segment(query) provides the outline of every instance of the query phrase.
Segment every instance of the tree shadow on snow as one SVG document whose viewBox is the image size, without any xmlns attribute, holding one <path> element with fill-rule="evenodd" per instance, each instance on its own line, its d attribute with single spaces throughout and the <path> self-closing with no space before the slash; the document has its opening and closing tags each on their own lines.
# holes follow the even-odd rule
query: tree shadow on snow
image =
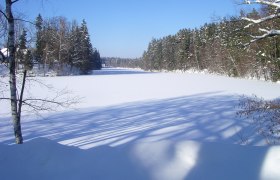
<svg viewBox="0 0 280 180">
<path fill-rule="evenodd" d="M 48 117 L 44 120 L 32 120 L 23 123 L 23 129 L 26 139 L 38 136 L 51 138 L 64 144 L 77 146 L 86 149 L 97 146 L 107 144 L 107 145 L 116 146 L 127 142 L 140 140 L 151 141 L 185 139 L 185 140 L 210 141 L 240 144 L 244 143 L 251 144 L 258 144 L 261 139 L 254 134 L 254 129 L 251 128 L 249 120 L 241 120 L 236 117 L 236 107 L 238 103 L 238 97 L 217 95 L 211 94 L 200 94 L 191 96 L 146 102 L 132 103 L 97 109 L 89 109 L 55 114 Z"/>
<path fill-rule="evenodd" d="M 240 179 L 259 179 L 259 173 L 261 170 L 263 162 L 269 147 L 240 146 L 235 144 L 243 144 L 256 145 L 262 141 L 261 137 L 255 134 L 254 129 L 247 120 L 236 118 L 237 105 L 239 97 L 222 95 L 215 93 L 204 93 L 190 96 L 144 102 L 130 103 L 98 109 L 85 109 L 78 111 L 59 113 L 51 115 L 44 120 L 31 119 L 23 123 L 23 129 L 24 139 L 28 140 L 39 137 L 44 137 L 55 141 L 65 145 L 74 146 L 92 151 L 96 153 L 101 149 L 111 149 L 107 145 L 117 148 L 124 147 L 139 142 L 155 144 L 167 141 L 172 143 L 167 146 L 163 145 L 159 145 L 160 149 L 166 156 L 166 161 L 171 162 L 175 162 L 183 167 L 182 172 L 182 177 L 176 177 L 180 179 L 233 179 L 237 177 Z M 178 162 L 174 160 L 181 152 L 180 148 L 176 149 L 178 142 L 188 140 L 199 142 L 204 142 L 196 149 L 186 150 L 187 146 L 183 146 L 183 155 L 192 157 L 183 162 Z M 145 172 L 150 174 L 151 179 L 161 179 L 162 177 L 157 177 L 156 171 L 166 171 L 167 175 L 162 173 L 166 177 L 170 174 L 179 174 L 178 167 L 174 165 L 177 171 L 173 172 L 171 167 L 150 167 L 138 172 Z M 2 137 L 2 142 L 10 143 L 13 138 L 12 133 L 8 134 L 4 134 L 0 130 L 0 137 Z M 137 149 L 152 154 L 158 154 L 153 150 L 153 146 L 149 145 L 150 146 Z M 192 168 L 188 170 L 183 168 L 191 162 L 193 163 Z M 9 136 L 12 138 L 7 138 L 3 142 L 3 136 Z M 252 148 L 252 153 L 248 153 L 247 148 Z M 233 161 L 226 163 L 218 160 Z M 220 144 L 213 146 L 217 141 Z M 224 148 L 222 152 L 219 148 Z M 224 143 L 223 147 L 219 146 Z M 107 158 L 108 163 L 111 161 Z M 253 161 L 248 161 L 248 158 Z"/>
</svg>

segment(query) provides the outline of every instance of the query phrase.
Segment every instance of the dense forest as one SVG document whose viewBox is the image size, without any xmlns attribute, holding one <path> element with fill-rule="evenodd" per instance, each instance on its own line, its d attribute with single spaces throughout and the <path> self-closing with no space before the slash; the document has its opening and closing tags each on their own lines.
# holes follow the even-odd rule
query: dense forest
<svg viewBox="0 0 280 180">
<path fill-rule="evenodd" d="M 130 58 L 111 57 L 103 57 L 101 58 L 103 63 L 106 67 L 116 67 L 133 68 L 140 68 L 142 67 L 142 63 L 141 58 L 136 59 Z"/>
<path fill-rule="evenodd" d="M 19 21 L 16 25 L 15 37 L 16 45 L 16 66 L 18 71 L 25 69 L 29 70 L 29 73 L 33 73 L 40 74 L 44 76 L 50 72 L 52 72 L 56 75 L 83 74 L 87 74 L 94 69 L 101 69 L 101 58 L 98 50 L 92 46 L 86 22 L 84 19 L 80 25 L 76 21 L 70 22 L 65 17 L 56 17 L 45 19 L 39 14 L 34 22 L 29 22 L 33 24 L 32 28 L 27 28 Z"/>
<path fill-rule="evenodd" d="M 98 51 L 94 49 L 91 43 L 86 22 L 84 19 L 80 26 L 75 22 L 69 23 L 65 18 L 61 17 L 49 19 L 44 21 L 40 15 L 36 18 L 36 40 L 35 57 L 36 61 L 40 64 L 45 68 L 45 64 L 47 64 L 49 68 L 53 68 L 57 65 L 57 68 L 62 69 L 64 65 L 70 67 L 70 73 L 74 68 L 78 69 L 81 74 L 87 74 L 90 70 L 95 69 L 101 69 L 101 64 L 100 55 Z"/>
<path fill-rule="evenodd" d="M 208 23 L 199 28 L 193 29 L 181 29 L 177 34 L 168 36 L 158 39 L 152 39 L 142 57 L 141 60 L 134 60 L 120 59 L 112 61 L 104 61 L 113 66 L 136 67 L 151 71 L 157 71 L 168 70 L 166 71 L 180 70 L 184 71 L 189 70 L 196 70 L 236 77 L 251 77 L 268 80 L 276 81 L 280 79 L 280 41 L 279 36 L 275 36 L 261 39 L 257 41 L 251 41 L 253 35 L 260 35 L 259 30 L 260 26 L 265 27 L 268 29 L 279 28 L 280 24 L 278 19 L 267 20 L 264 23 L 246 27 L 249 23 L 244 17 L 252 19 L 259 19 L 274 13 L 275 9 L 267 6 L 263 6 L 258 9 L 254 9 L 250 12 L 241 11 L 240 16 L 236 17 L 224 18 L 218 22 Z"/>
</svg>

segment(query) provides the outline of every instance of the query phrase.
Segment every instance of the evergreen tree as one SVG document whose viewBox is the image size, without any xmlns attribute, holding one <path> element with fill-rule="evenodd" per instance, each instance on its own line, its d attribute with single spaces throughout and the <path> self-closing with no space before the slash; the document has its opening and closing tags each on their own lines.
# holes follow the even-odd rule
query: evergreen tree
<svg viewBox="0 0 280 180">
<path fill-rule="evenodd" d="M 17 47 L 16 59 L 18 64 L 18 68 L 19 68 L 19 64 L 23 65 L 23 69 L 27 70 L 31 70 L 33 67 L 33 60 L 32 55 L 30 50 L 28 50 L 26 43 L 27 43 L 27 39 L 26 38 L 27 34 L 26 30 L 23 30 L 22 34 L 20 35 L 18 49 Z"/>
<path fill-rule="evenodd" d="M 188 68 L 187 66 L 190 54 L 190 30 L 186 29 L 183 29 L 178 32 L 176 36 L 177 50 L 175 55 L 176 63 L 176 69 L 186 70 Z"/>
<path fill-rule="evenodd" d="M 80 67 L 81 57 L 81 49 L 79 48 L 80 44 L 80 33 L 79 28 L 75 21 L 72 23 L 72 27 L 70 35 L 69 46 L 69 62 L 72 71 L 73 67 Z"/>
<path fill-rule="evenodd" d="M 26 51 L 27 50 L 26 45 L 26 40 L 27 42 L 26 38 L 27 34 L 25 30 L 23 30 L 19 38 L 19 44 L 17 45 L 16 58 L 17 69 L 19 69 L 20 64 L 23 64 L 24 58 L 24 54 Z"/>
<path fill-rule="evenodd" d="M 27 70 L 32 70 L 33 66 L 33 57 L 31 51 L 27 49 L 27 50 L 24 56 L 24 62 L 23 66 L 24 64 L 24 69 Z"/>
<path fill-rule="evenodd" d="M 19 39 L 19 49 L 24 50 L 22 49 L 27 49 L 26 45 L 27 41 L 26 38 L 27 34 L 26 30 L 23 30 L 23 31 Z"/>
<path fill-rule="evenodd" d="M 91 60 L 91 69 L 96 70 L 100 70 L 102 68 L 102 64 L 100 54 L 98 50 L 94 49 L 93 52 Z"/>
<path fill-rule="evenodd" d="M 88 74 L 91 69 L 91 65 L 90 61 L 93 54 L 93 50 L 92 45 L 90 41 L 90 37 L 88 31 L 87 25 L 85 20 L 83 20 L 80 29 L 80 45 L 82 60 L 81 58 L 80 69 L 82 74 Z"/>
<path fill-rule="evenodd" d="M 41 15 L 39 14 L 36 19 L 35 26 L 36 24 L 36 40 L 35 55 L 35 59 L 38 63 L 39 65 L 42 64 L 43 64 L 43 56 L 44 52 L 43 52 L 45 47 L 45 43 L 43 35 L 43 19 Z"/>
</svg>

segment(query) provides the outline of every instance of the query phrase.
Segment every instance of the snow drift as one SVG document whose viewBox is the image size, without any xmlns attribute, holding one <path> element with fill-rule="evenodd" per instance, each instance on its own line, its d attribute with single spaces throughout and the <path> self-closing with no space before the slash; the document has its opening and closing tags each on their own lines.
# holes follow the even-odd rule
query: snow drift
<svg viewBox="0 0 280 180">
<path fill-rule="evenodd" d="M 78 148 L 61 145 L 50 140 L 39 138 L 19 146 L 14 146 L 0 145 L 0 150 L 1 158 L 0 169 L 1 179 L 24 179 L 35 180 L 39 179 L 54 180 L 65 179 L 72 180 L 81 179 L 85 180 L 96 179 L 143 179 L 169 180 L 172 179 L 226 179 L 230 180 L 243 179 L 279 179 L 280 175 L 278 170 L 279 166 L 280 157 L 279 153 L 280 147 L 276 146 L 268 147 L 257 147 L 215 143 L 201 143 L 190 141 L 183 141 L 179 142 L 169 141 L 161 141 L 150 143 L 137 143 L 127 144 L 116 147 L 102 146 L 88 150 L 82 150 Z"/>
</svg>

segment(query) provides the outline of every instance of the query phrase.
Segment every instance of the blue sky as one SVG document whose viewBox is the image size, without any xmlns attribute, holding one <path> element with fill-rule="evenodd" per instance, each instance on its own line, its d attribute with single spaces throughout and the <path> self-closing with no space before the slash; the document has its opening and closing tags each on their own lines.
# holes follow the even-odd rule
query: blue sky
<svg viewBox="0 0 280 180">
<path fill-rule="evenodd" d="M 33 20 L 40 12 L 43 17 L 64 16 L 70 21 L 75 19 L 80 23 L 82 19 L 86 20 L 91 37 L 92 43 L 100 52 L 101 56 L 114 57 L 126 57 L 133 58 L 142 56 L 143 51 L 147 48 L 148 44 L 152 38 L 159 38 L 167 35 L 174 34 L 183 28 L 191 28 L 198 27 L 207 22 L 211 22 L 214 17 L 223 17 L 238 14 L 240 6 L 236 5 L 234 0 L 21 0 L 15 4 L 14 9 L 24 14 L 28 19 Z"/>
</svg>

